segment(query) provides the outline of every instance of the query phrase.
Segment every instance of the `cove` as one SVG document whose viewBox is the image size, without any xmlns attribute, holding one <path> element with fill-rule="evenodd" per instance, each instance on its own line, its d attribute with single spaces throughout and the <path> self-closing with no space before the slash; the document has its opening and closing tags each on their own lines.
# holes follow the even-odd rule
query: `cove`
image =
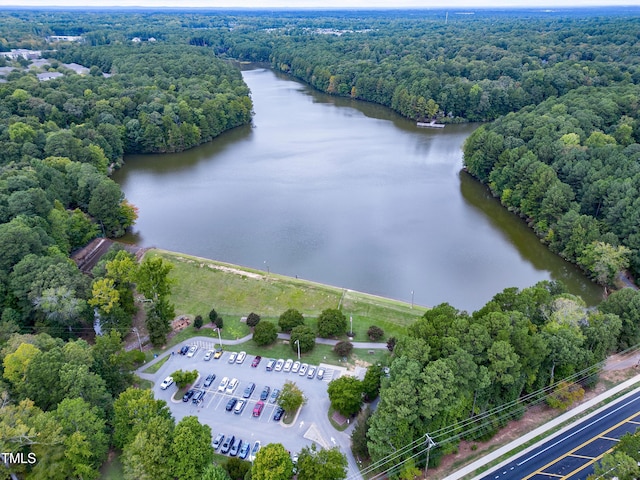
<svg viewBox="0 0 640 480">
<path fill-rule="evenodd" d="M 255 113 L 253 124 L 227 132 L 213 142 L 179 154 L 126 156 L 124 167 L 113 175 L 130 201 L 140 209 L 138 222 L 125 241 L 191 254 L 430 306 L 447 302 L 460 309 L 475 311 L 505 287 L 526 287 L 542 280 L 560 280 L 592 306 L 601 299 L 601 290 L 572 265 L 547 250 L 521 220 L 504 209 L 483 186 L 462 171 L 462 143 L 477 125 L 452 125 L 436 130 L 417 128 L 414 123 L 381 106 L 326 95 L 267 69 L 244 70 L 243 76 L 251 90 Z"/>
</svg>

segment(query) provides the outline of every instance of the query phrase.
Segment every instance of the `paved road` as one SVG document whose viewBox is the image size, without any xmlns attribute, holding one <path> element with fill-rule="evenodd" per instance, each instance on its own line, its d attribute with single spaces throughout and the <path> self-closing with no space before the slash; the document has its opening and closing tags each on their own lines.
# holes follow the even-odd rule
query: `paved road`
<svg viewBox="0 0 640 480">
<path fill-rule="evenodd" d="M 550 479 L 583 480 L 593 472 L 593 464 L 603 457 L 606 452 L 610 451 L 625 433 L 634 433 L 640 426 L 640 389 L 630 396 L 604 409 L 597 415 L 579 422 L 558 436 L 515 458 L 498 470 L 479 478 L 483 480 L 531 479 L 536 480 Z"/>
</svg>

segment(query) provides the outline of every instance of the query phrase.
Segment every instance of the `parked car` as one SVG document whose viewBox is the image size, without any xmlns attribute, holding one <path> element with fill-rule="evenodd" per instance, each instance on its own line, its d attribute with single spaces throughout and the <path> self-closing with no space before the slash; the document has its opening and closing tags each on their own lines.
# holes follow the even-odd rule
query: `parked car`
<svg viewBox="0 0 640 480">
<path fill-rule="evenodd" d="M 249 398 L 252 394 L 255 388 L 255 383 L 251 382 L 252 383 L 249 383 L 245 389 L 243 394 L 243 398 Z"/>
<path fill-rule="evenodd" d="M 295 361 L 292 366 L 291 371 L 293 373 L 297 373 L 299 370 L 301 363 L 300 361 Z"/>
<path fill-rule="evenodd" d="M 255 367 L 254 368 L 258 366 L 260 362 L 262 357 L 259 355 L 252 360 L 251 367 Z"/>
<path fill-rule="evenodd" d="M 316 367 L 314 366 L 309 366 L 307 376 L 309 379 L 313 379 L 315 375 L 316 369 Z"/>
<path fill-rule="evenodd" d="M 244 361 L 246 357 L 246 352 L 242 351 L 240 352 L 239 352 L 235 360 L 237 364 L 242 364 Z"/>
<path fill-rule="evenodd" d="M 212 350 L 208 350 L 205 354 L 204 358 L 202 359 L 205 361 L 210 361 L 214 353 L 214 351 Z"/>
<path fill-rule="evenodd" d="M 221 348 L 217 348 L 213 356 L 214 359 L 219 359 L 223 354 L 223 349 Z"/>
<path fill-rule="evenodd" d="M 246 459 L 249 454 L 251 446 L 252 445 L 248 442 L 244 442 L 238 453 L 238 457 L 242 459 Z"/>
<path fill-rule="evenodd" d="M 307 363 L 303 363 L 300 367 L 299 371 L 299 375 L 302 376 L 303 376 L 307 373 L 308 365 Z"/>
<path fill-rule="evenodd" d="M 184 402 L 188 402 L 194 396 L 195 392 L 195 390 L 191 389 L 184 394 L 182 401 Z"/>
<path fill-rule="evenodd" d="M 235 363 L 237 357 L 237 353 L 236 352 L 232 352 L 229 358 L 228 363 L 233 364 L 231 363 Z"/>
<path fill-rule="evenodd" d="M 261 447 L 261 443 L 260 441 L 256 441 L 252 449 L 249 457 L 249 461 L 253 462 L 255 459 L 255 458 Z"/>
<path fill-rule="evenodd" d="M 276 360 L 274 359 L 269 359 L 269 360 L 266 365 L 266 371 L 272 371 L 276 363 Z"/>
<path fill-rule="evenodd" d="M 199 405 L 204 399 L 205 395 L 205 391 L 203 390 L 199 390 L 198 392 L 197 390 L 192 399 L 192 403 L 196 405 Z"/>
<path fill-rule="evenodd" d="M 235 390 L 238 384 L 239 383 L 237 378 L 233 378 L 228 384 L 225 391 L 226 391 L 227 394 L 232 394 Z"/>
<path fill-rule="evenodd" d="M 324 377 L 325 372 L 324 368 L 319 368 L 317 372 L 316 377 L 317 379 L 322 380 Z"/>
<path fill-rule="evenodd" d="M 218 433 L 214 440 L 212 445 L 213 445 L 214 450 L 218 450 L 222 444 L 222 441 L 223 443 L 225 437 L 223 434 L 219 433 Z"/>
<path fill-rule="evenodd" d="M 212 384 L 216 377 L 216 375 L 214 374 L 209 374 L 206 378 L 203 385 L 205 386 L 203 387 L 208 387 Z"/>
<path fill-rule="evenodd" d="M 270 389 L 271 390 L 269 386 L 265 386 L 260 396 L 260 400 L 264 401 L 268 399 L 270 393 Z"/>
<path fill-rule="evenodd" d="M 235 398 L 231 398 L 227 403 L 226 407 L 226 411 L 232 411 L 235 406 L 237 402 L 237 399 Z"/>
<path fill-rule="evenodd" d="M 218 387 L 218 391 L 220 392 L 224 392 L 227 387 L 229 382 L 229 378 L 228 377 L 224 377 Z"/>
<path fill-rule="evenodd" d="M 280 390 L 281 389 L 275 388 L 272 393 L 270 399 L 270 403 L 275 403 L 280 394 Z"/>
<path fill-rule="evenodd" d="M 228 437 L 223 441 L 222 445 L 221 450 L 220 450 L 222 454 L 227 454 L 233 445 L 235 441 L 235 436 L 231 435 L 233 436 Z"/>
<path fill-rule="evenodd" d="M 290 372 L 293 364 L 293 360 L 291 359 L 287 359 L 284 364 L 283 369 L 284 372 Z"/>
<path fill-rule="evenodd" d="M 161 383 L 160 388 L 163 390 L 165 390 L 174 383 L 173 377 L 169 376 L 164 379 L 165 380 Z"/>
<path fill-rule="evenodd" d="M 255 417 L 259 417 L 264 407 L 264 402 L 261 400 L 257 402 L 253 410 L 253 416 Z"/>
<path fill-rule="evenodd" d="M 239 399 L 236 404 L 234 408 L 234 413 L 237 414 L 241 414 L 243 411 L 246 405 L 247 401 L 243 399 Z"/>
<path fill-rule="evenodd" d="M 280 421 L 284 413 L 284 409 L 281 407 L 277 407 L 277 408 L 275 411 L 273 418 L 274 421 Z"/>
<path fill-rule="evenodd" d="M 284 360 L 282 359 L 278 359 L 274 368 L 276 372 L 277 371 L 281 371 L 284 365 Z"/>
<path fill-rule="evenodd" d="M 230 449 L 229 454 L 231 456 L 236 456 L 243 443 L 241 439 L 237 439 L 239 440 L 233 444 Z"/>
<path fill-rule="evenodd" d="M 187 354 L 189 350 L 189 346 L 183 346 L 180 350 L 180 354 L 182 355 L 186 355 Z"/>
<path fill-rule="evenodd" d="M 199 348 L 195 345 L 191 345 L 193 346 L 190 346 L 186 356 L 190 358 L 194 356 L 198 349 Z"/>
</svg>

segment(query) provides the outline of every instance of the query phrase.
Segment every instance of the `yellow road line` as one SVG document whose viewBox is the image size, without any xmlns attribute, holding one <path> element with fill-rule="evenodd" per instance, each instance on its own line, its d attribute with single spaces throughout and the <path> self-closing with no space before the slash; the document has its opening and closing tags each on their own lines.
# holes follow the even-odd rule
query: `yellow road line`
<svg viewBox="0 0 640 480">
<path fill-rule="evenodd" d="M 555 459 L 531 474 L 523 478 L 522 480 L 527 480 L 538 474 L 553 475 L 544 472 L 545 469 L 557 463 L 567 457 L 574 454 L 577 451 L 596 440 L 602 438 L 606 434 L 614 430 L 624 424 L 628 422 L 639 414 L 637 412 L 621 421 L 615 425 L 584 442 L 570 451 L 560 456 Z M 573 474 L 598 460 L 612 449 L 609 449 L 608 451 L 597 457 L 586 465 L 571 473 Z M 565 476 L 560 478 L 569 478 Z"/>
<path fill-rule="evenodd" d="M 571 472 L 563 478 L 569 478 L 576 473 L 591 465 L 602 458 L 605 455 L 613 450 L 613 448 L 611 448 L 597 457 L 594 458 L 594 459 Z"/>
</svg>

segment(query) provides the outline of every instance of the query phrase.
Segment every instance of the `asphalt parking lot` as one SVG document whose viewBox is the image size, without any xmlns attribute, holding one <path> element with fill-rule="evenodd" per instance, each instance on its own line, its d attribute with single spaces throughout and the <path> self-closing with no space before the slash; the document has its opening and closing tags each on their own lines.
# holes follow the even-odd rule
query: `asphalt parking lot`
<svg viewBox="0 0 640 480">
<path fill-rule="evenodd" d="M 244 442 L 260 441 L 263 446 L 269 443 L 282 443 L 293 455 L 314 441 L 320 445 L 328 448 L 337 445 L 335 437 L 337 433 L 331 425 L 327 417 L 329 402 L 327 392 L 328 382 L 341 375 L 340 368 L 324 364 L 325 372 L 323 380 L 283 371 L 265 371 L 269 358 L 263 358 L 257 367 L 250 366 L 255 356 L 248 353 L 243 363 L 229 363 L 231 352 L 224 352 L 221 358 L 204 361 L 206 351 L 215 347 L 213 342 L 197 341 L 198 349 L 192 358 L 177 354 L 172 355 L 155 375 L 154 395 L 166 401 L 178 422 L 185 416 L 196 415 L 202 423 L 211 426 L 213 439 L 219 433 L 233 435 Z M 260 415 L 254 418 L 253 410 L 264 387 L 269 386 L 272 394 L 274 389 L 281 389 L 287 380 L 292 381 L 304 392 L 307 402 L 292 425 L 272 420 L 278 403 L 271 403 L 270 395 Z M 171 399 L 177 388 L 175 384 L 164 390 L 159 389 L 163 379 L 179 369 L 186 370 L 198 370 L 200 377 L 196 382 L 206 393 L 200 405 Z M 241 413 L 225 410 L 226 405 L 231 398 L 242 399 L 245 388 L 251 382 L 256 383 L 255 388 Z M 219 392 L 218 387 L 224 377 L 238 378 L 238 384 L 233 393 Z M 203 384 L 208 374 L 215 374 L 216 378 L 209 387 L 204 388 Z"/>
</svg>

